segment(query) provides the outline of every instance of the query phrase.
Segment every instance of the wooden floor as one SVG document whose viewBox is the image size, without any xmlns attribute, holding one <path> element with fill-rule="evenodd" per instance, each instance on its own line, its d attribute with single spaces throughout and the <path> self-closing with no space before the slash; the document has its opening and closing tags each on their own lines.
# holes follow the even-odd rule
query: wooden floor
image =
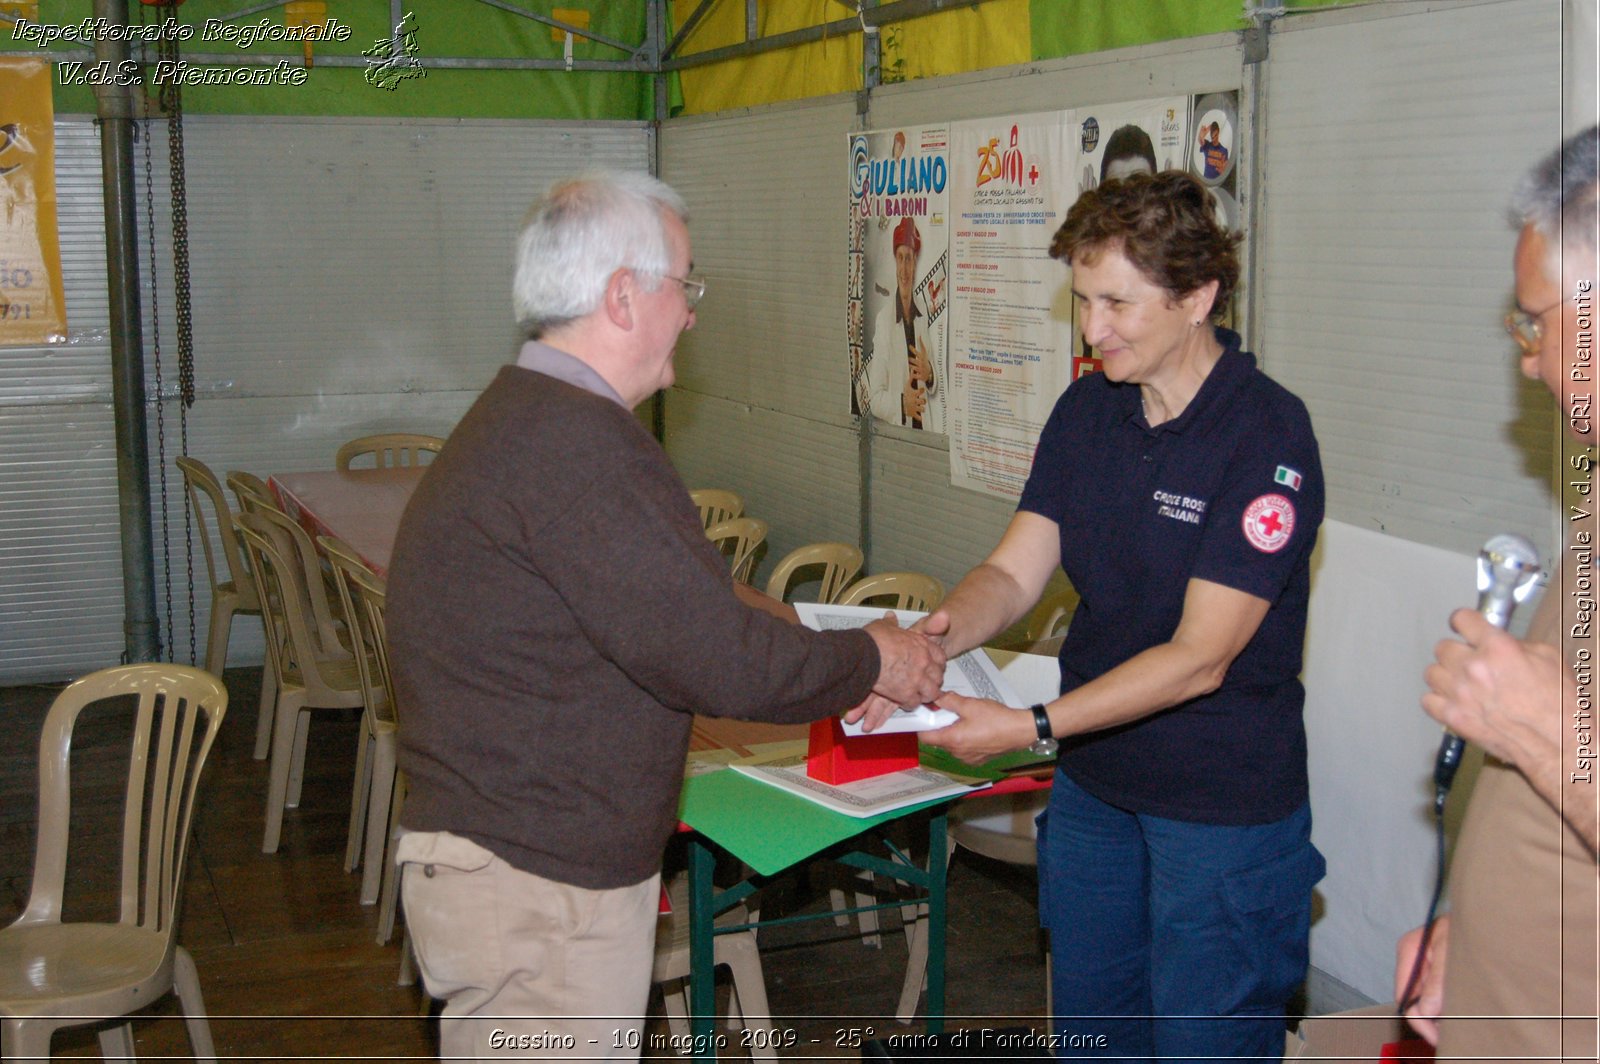
<svg viewBox="0 0 1600 1064">
<path fill-rule="evenodd" d="M 252 759 L 259 669 L 236 669 L 226 674 L 232 704 L 205 778 L 188 869 L 179 939 L 195 957 L 219 1056 L 240 1060 L 427 1059 L 437 1054 L 436 1023 L 420 1014 L 425 1002 L 418 988 L 397 985 L 399 938 L 384 948 L 375 944 L 376 913 L 358 903 L 358 876 L 342 871 L 357 723 L 355 716 L 315 718 L 301 806 L 287 812 L 278 854 L 260 853 L 267 764 Z M 799 1037 L 787 1059 L 860 1060 L 856 1039 L 920 1032 L 892 1020 L 907 957 L 905 941 L 892 914 L 881 947 L 875 950 L 829 920 L 762 930 L 762 958 L 771 1007 Z M 1036 921 L 1034 873 L 959 851 L 950 873 L 948 1010 L 954 1026 L 1033 1026 L 1044 1013 L 1044 967 Z M 126 736 L 109 724 L 84 723 L 75 739 L 72 853 L 68 873 L 68 917 L 90 919 L 114 917 L 112 896 Z M 25 904 L 33 856 L 38 732 L 54 688 L 0 688 L 0 925 L 10 922 Z M 140 1057 L 183 1058 L 190 1048 L 171 997 L 152 1006 L 134 1028 Z M 826 871 L 816 869 L 777 879 L 763 894 L 763 915 L 826 908 Z M 92 1028 L 58 1032 L 55 1056 L 99 1056 Z M 671 1059 L 657 992 L 647 1033 L 647 1058 Z"/>
</svg>

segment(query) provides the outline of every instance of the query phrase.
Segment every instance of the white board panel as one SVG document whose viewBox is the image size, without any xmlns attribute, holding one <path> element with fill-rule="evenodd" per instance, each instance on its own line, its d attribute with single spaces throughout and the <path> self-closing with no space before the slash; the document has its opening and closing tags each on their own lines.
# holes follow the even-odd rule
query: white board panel
<svg viewBox="0 0 1600 1064">
<path fill-rule="evenodd" d="M 1273 38 L 1266 96 L 1266 215 L 1260 283 L 1264 309 L 1262 355 L 1271 374 L 1302 397 L 1311 409 L 1328 477 L 1328 516 L 1364 528 L 1470 554 L 1491 534 L 1517 530 L 1543 545 L 1552 538 L 1550 479 L 1555 428 L 1549 397 L 1517 374 L 1514 346 L 1501 327 L 1511 288 L 1510 256 L 1516 235 L 1506 221 L 1509 193 L 1523 171 L 1560 137 L 1560 7 L 1540 0 L 1448 6 L 1401 5 L 1361 18 L 1288 20 Z"/>
</svg>

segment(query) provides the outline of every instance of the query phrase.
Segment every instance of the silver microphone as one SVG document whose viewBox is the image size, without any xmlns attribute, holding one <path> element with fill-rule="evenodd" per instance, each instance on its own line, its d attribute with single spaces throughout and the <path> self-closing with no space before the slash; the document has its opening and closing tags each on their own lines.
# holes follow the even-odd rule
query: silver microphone
<svg viewBox="0 0 1600 1064">
<path fill-rule="evenodd" d="M 1536 585 L 1540 570 L 1537 552 L 1531 543 L 1520 535 L 1506 533 L 1491 537 L 1481 550 L 1477 562 L 1478 612 L 1498 629 L 1506 630 L 1516 606 L 1527 599 Z M 1464 740 L 1446 730 L 1441 744 L 1434 769 L 1435 795 L 1435 811 L 1441 814 L 1465 747 Z"/>
</svg>

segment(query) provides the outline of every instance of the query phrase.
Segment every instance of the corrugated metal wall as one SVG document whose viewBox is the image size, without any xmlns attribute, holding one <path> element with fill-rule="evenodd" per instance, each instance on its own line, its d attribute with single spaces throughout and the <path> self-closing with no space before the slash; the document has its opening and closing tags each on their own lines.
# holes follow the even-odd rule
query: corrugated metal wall
<svg viewBox="0 0 1600 1064">
<path fill-rule="evenodd" d="M 336 446 L 349 437 L 393 428 L 445 434 L 517 344 L 509 300 L 512 245 L 528 202 L 555 178 L 594 165 L 648 169 L 652 140 L 644 125 L 428 120 L 190 118 L 185 128 L 197 401 L 188 414 L 189 452 L 221 473 L 237 467 L 259 473 L 331 467 Z M 7 574 L 0 592 L 0 682 L 65 677 L 114 662 L 122 651 L 121 596 L 109 385 L 98 141 L 89 121 L 62 117 L 57 124 L 61 225 L 71 344 L 39 351 L 9 350 L 0 385 L 0 500 L 0 545 Z M 157 125 L 153 157 L 161 338 L 168 395 L 176 380 L 164 127 Z M 187 660 L 189 639 L 181 477 L 167 476 L 177 656 Z M 260 626 L 248 619 L 236 626 L 234 661 L 260 660 Z M 168 469 L 178 449 L 178 406 L 169 399 L 164 412 Z M 208 617 L 203 560 L 196 549 L 200 653 Z M 147 350 L 156 337 L 146 322 Z"/>
</svg>

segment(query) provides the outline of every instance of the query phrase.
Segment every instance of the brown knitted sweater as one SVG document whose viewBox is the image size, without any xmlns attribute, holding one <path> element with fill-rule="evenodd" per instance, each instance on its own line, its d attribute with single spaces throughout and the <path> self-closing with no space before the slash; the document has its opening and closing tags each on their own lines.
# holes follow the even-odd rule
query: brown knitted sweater
<svg viewBox="0 0 1600 1064">
<path fill-rule="evenodd" d="M 880 665 L 874 642 L 864 632 L 812 633 L 745 606 L 734 595 L 726 562 L 705 537 L 689 495 L 656 440 L 619 404 L 542 374 L 508 365 L 470 409 L 420 484 L 402 520 L 389 573 L 388 624 L 400 721 L 400 764 L 411 784 L 402 819 L 407 829 L 452 832 L 476 841 L 521 870 L 584 888 L 603 889 L 635 884 L 656 872 L 677 808 L 692 713 L 784 722 L 808 721 L 856 705 L 868 695 Z"/>
</svg>

